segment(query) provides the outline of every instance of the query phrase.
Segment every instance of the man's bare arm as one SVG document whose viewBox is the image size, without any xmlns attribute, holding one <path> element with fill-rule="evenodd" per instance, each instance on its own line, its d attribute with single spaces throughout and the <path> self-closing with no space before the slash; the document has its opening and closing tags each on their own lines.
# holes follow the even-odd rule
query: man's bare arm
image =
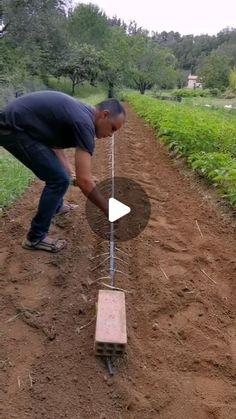
<svg viewBox="0 0 236 419">
<path fill-rule="evenodd" d="M 54 152 L 66 170 L 71 177 L 75 176 L 74 175 L 74 170 L 72 166 L 68 160 L 68 159 L 65 153 L 64 149 L 53 149 Z"/>
<path fill-rule="evenodd" d="M 79 187 L 85 196 L 99 208 L 100 208 L 104 213 L 108 218 L 108 201 L 104 197 L 99 191 L 96 186 L 96 184 L 93 179 L 91 171 L 91 156 L 88 152 L 81 149 L 77 148 L 75 154 L 75 160 L 76 178 L 75 185 Z"/>
</svg>

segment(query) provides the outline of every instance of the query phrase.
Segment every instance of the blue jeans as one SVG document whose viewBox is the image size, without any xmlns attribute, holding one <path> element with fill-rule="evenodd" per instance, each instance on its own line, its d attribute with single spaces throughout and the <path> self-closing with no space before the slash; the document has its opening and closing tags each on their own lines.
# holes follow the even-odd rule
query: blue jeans
<svg viewBox="0 0 236 419">
<path fill-rule="evenodd" d="M 28 240 L 35 243 L 42 240 L 47 236 L 53 216 L 57 213 L 63 204 L 63 198 L 70 184 L 70 179 L 69 175 L 57 157 L 53 150 L 44 144 L 37 141 L 24 132 L 14 132 L 4 134 L 0 132 L 0 146 L 2 146 L 35 174 L 40 179 L 45 182 L 45 186 L 42 192 L 39 203 L 37 212 L 31 223 L 30 229 L 27 235 Z"/>
</svg>

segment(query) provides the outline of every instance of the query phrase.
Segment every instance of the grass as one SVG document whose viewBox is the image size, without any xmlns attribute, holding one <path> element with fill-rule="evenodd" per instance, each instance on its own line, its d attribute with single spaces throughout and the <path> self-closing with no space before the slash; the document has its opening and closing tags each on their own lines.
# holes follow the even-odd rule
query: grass
<svg viewBox="0 0 236 419">
<path fill-rule="evenodd" d="M 229 99 L 213 97 L 198 97 L 194 98 L 184 98 L 183 103 L 194 106 L 202 106 L 209 105 L 213 107 L 214 108 L 222 108 L 226 105 L 232 105 L 232 107 L 236 108 L 236 98 Z"/>
<path fill-rule="evenodd" d="M 103 85 L 102 84 L 98 84 L 98 86 L 92 86 L 88 83 L 85 83 L 81 86 L 76 86 L 75 89 L 75 97 L 81 101 L 82 102 L 87 103 L 93 105 L 95 105 L 100 102 L 106 98 L 105 89 Z M 71 92 L 71 81 L 68 79 L 62 77 L 58 80 L 55 78 L 50 78 L 49 81 L 49 87 L 55 90 L 58 90 L 68 94 L 72 93 Z"/>
<path fill-rule="evenodd" d="M 14 202 L 14 200 L 22 194 L 34 177 L 31 171 L 29 170 L 3 149 L 0 149 L 0 177 L 1 181 L 0 186 L 0 209 L 8 206 Z"/>
<path fill-rule="evenodd" d="M 98 94 L 103 94 L 105 89 L 103 85 L 101 84 L 96 85 L 98 86 L 92 86 L 88 83 L 86 82 L 81 85 L 79 85 L 75 86 L 75 96 L 81 99 L 85 99 L 91 96 Z M 60 79 L 55 79 L 57 78 L 50 77 L 49 80 L 49 88 L 56 90 L 58 90 L 68 94 L 71 94 L 71 86 L 72 82 L 69 79 L 61 77 Z"/>
<path fill-rule="evenodd" d="M 101 84 L 96 85 L 98 86 L 92 86 L 88 83 L 86 82 L 81 86 L 76 86 L 75 89 L 75 97 L 81 101 L 82 102 L 94 105 L 102 101 L 106 98 L 105 89 L 105 87 Z M 58 80 L 55 78 L 50 77 L 49 82 L 49 87 L 55 90 L 58 90 L 68 94 L 72 93 L 71 92 L 71 81 L 68 79 L 62 77 Z"/>
<path fill-rule="evenodd" d="M 225 105 L 232 105 L 232 107 L 236 109 L 236 94 L 234 98 L 230 98 L 226 99 L 224 96 L 220 97 L 211 96 L 209 95 L 209 91 L 204 90 L 204 97 L 198 96 L 195 97 L 190 94 L 194 91 L 190 91 L 187 90 L 188 96 L 182 98 L 182 104 L 184 104 L 194 106 L 201 106 L 205 107 L 205 105 L 209 105 L 214 109 L 220 108 L 224 108 Z M 158 95 L 167 96 L 174 96 L 177 94 L 177 90 L 146 90 L 145 95 L 150 97 L 154 97 Z M 197 93 L 201 94 L 201 89 Z M 229 112 L 232 110 L 226 110 Z"/>
<path fill-rule="evenodd" d="M 106 97 L 105 93 L 96 93 L 98 94 L 93 94 L 85 98 L 77 98 L 81 100 L 81 102 L 87 103 L 91 105 L 95 105 L 102 101 L 106 99 Z"/>
</svg>

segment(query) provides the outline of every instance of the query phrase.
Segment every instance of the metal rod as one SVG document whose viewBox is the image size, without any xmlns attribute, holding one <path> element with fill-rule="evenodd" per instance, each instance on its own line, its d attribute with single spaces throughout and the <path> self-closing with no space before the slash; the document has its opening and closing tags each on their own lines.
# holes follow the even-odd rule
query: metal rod
<svg viewBox="0 0 236 419">
<path fill-rule="evenodd" d="M 112 376 L 114 375 L 113 366 L 111 360 L 111 358 L 110 357 L 106 357 L 106 364 L 110 375 Z"/>
<path fill-rule="evenodd" d="M 115 261 L 115 251 L 114 228 L 114 224 L 112 221 L 110 224 L 110 233 L 109 254 L 109 273 L 111 281 L 111 287 L 115 287 L 115 274 L 116 270 Z M 111 197 L 114 198 L 115 190 L 115 181 L 114 177 L 115 173 L 115 166 L 114 145 L 114 134 L 112 135 L 111 146 L 111 170 L 112 184 L 112 188 Z M 112 363 L 111 361 L 111 357 L 106 357 L 106 364 L 110 375 L 113 376 L 114 374 Z"/>
<path fill-rule="evenodd" d="M 110 269 L 111 285 L 115 287 L 115 250 L 114 231 L 114 224 L 112 221 L 110 224 Z M 112 198 L 114 198 L 115 190 L 115 162 L 114 143 L 114 133 L 112 136 L 111 147 L 112 167 L 111 169 L 112 173 L 111 172 L 112 178 Z"/>
</svg>

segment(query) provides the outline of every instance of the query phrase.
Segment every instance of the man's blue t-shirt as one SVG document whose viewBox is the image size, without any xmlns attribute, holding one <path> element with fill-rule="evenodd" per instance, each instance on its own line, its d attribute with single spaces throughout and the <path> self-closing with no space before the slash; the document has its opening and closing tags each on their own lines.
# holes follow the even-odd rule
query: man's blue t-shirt
<svg viewBox="0 0 236 419">
<path fill-rule="evenodd" d="M 95 147 L 95 138 L 94 111 L 92 107 L 82 103 L 68 95 L 57 91 L 40 91 L 23 95 L 7 105 L 2 114 L 6 126 L 16 131 L 26 132 L 34 139 L 47 145 L 52 148 L 63 148 L 78 147 L 87 151 L 92 155 Z"/>
</svg>

